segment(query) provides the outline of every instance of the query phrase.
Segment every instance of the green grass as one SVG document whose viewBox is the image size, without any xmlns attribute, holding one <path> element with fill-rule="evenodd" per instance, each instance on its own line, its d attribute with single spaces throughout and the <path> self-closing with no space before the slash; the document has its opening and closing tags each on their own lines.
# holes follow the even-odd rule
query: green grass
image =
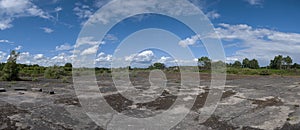
<svg viewBox="0 0 300 130">
<path fill-rule="evenodd" d="M 299 70 L 294 69 L 286 70 L 268 69 L 257 69 L 241 68 L 234 68 L 230 67 L 228 68 L 227 69 L 227 74 L 231 74 L 244 75 L 274 75 L 291 76 L 300 76 L 300 70 L 298 69 Z"/>
</svg>

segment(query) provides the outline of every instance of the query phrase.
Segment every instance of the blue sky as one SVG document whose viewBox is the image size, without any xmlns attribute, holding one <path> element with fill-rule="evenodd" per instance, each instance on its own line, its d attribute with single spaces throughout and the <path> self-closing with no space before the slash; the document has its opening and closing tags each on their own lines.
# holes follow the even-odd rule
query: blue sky
<svg viewBox="0 0 300 130">
<path fill-rule="evenodd" d="M 74 49 L 77 40 L 81 40 L 90 45 L 98 45 L 82 50 L 81 54 L 90 54 L 97 53 L 94 58 L 98 66 L 103 66 L 107 67 L 114 59 L 122 58 L 130 64 L 139 67 L 145 67 L 155 62 L 163 62 L 170 66 L 178 64 L 189 65 L 194 64 L 194 59 L 203 56 L 208 56 L 206 49 L 197 35 L 181 22 L 171 17 L 154 14 L 146 14 L 128 18 L 120 22 L 109 31 L 103 40 L 98 41 L 90 37 L 78 37 L 87 20 L 92 17 L 94 13 L 104 5 L 111 1 L 107 0 L 0 0 L 0 62 L 5 62 L 10 50 L 14 49 L 21 52 L 18 63 L 37 64 L 47 66 L 56 64 L 62 65 L 73 60 L 76 56 Z M 215 33 L 217 33 L 221 39 L 224 49 L 226 57 L 226 62 L 231 62 L 244 59 L 245 57 L 258 59 L 261 66 L 266 66 L 275 55 L 288 55 L 292 57 L 294 61 L 300 63 L 300 14 L 300 1 L 296 0 L 215 0 L 189 0 L 195 5 L 207 16 L 215 28 Z M 194 57 L 188 57 L 188 51 L 183 51 L 177 56 L 176 50 L 181 48 L 185 48 L 189 47 Z M 184 10 L 175 10 L 175 13 L 189 13 L 194 11 Z M 175 8 L 178 4 L 170 2 L 166 8 Z M 125 4 L 133 7 L 142 5 L 139 2 Z M 105 17 L 101 17 L 102 22 L 112 22 Z M 114 10 L 116 13 L 121 5 L 114 5 Z M 171 50 L 168 52 L 164 49 L 157 48 L 166 48 Z M 141 49 L 148 46 L 149 48 Z"/>
</svg>

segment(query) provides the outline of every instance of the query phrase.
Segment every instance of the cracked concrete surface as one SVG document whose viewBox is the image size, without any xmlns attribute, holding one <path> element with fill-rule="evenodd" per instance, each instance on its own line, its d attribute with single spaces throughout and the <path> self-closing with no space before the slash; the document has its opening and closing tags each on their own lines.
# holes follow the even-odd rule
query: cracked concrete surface
<svg viewBox="0 0 300 130">
<path fill-rule="evenodd" d="M 287 130 L 300 129 L 300 77 L 254 76 L 240 76 L 228 75 L 227 82 L 222 97 L 214 113 L 204 122 L 199 121 L 199 115 L 201 110 L 210 108 L 203 108 L 207 95 L 210 90 L 208 86 L 210 82 L 209 75 L 200 75 L 201 81 L 198 87 L 184 93 L 179 96 L 184 96 L 183 100 L 188 101 L 192 100 L 191 95 L 195 95 L 195 91 L 199 92 L 193 107 L 187 116 L 179 123 L 171 129 L 177 130 L 182 129 L 196 130 L 201 129 L 215 129 L 228 130 L 235 129 L 239 130 L 266 129 Z M 46 129 L 107 129 L 99 126 L 85 113 L 76 95 L 71 83 L 67 84 L 56 81 L 27 82 L 22 81 L 15 83 L 19 86 L 23 86 L 29 89 L 21 93 L 15 91 L 11 88 L 5 87 L 8 82 L 1 82 L 0 87 L 8 90 L 0 93 L 0 129 L 36 129 L 34 130 Z M 179 95 L 177 92 L 180 88 L 180 77 L 174 74 L 167 74 L 168 81 L 167 88 L 163 92 L 155 101 L 146 103 L 135 103 L 119 95 L 113 87 L 113 83 L 111 79 L 107 77 L 98 78 L 98 85 L 106 100 L 117 112 L 130 116 L 140 118 L 146 118 L 160 113 L 168 109 L 174 102 Z M 150 83 L 147 81 L 146 74 L 141 74 L 141 76 L 133 77 L 132 82 L 141 90 L 149 88 Z M 34 87 L 43 88 L 43 91 L 53 90 L 57 93 L 53 95 L 46 93 L 29 90 Z M 112 120 L 116 116 L 112 113 L 107 113 L 101 116 Z M 179 113 L 186 108 L 180 107 L 173 113 Z M 90 112 L 89 116 L 99 116 Z M 84 98 L 94 98 L 90 95 Z M 106 125 L 113 125 L 109 123 Z"/>
</svg>

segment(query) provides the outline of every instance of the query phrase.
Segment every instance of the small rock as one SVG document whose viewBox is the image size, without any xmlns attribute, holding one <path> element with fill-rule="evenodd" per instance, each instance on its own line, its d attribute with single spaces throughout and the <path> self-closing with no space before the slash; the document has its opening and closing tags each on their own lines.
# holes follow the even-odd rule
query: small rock
<svg viewBox="0 0 300 130">
<path fill-rule="evenodd" d="M 50 91 L 49 94 L 52 95 L 56 93 L 54 91 Z"/>
<path fill-rule="evenodd" d="M 6 92 L 6 89 L 4 88 L 0 88 L 0 92 Z"/>
<path fill-rule="evenodd" d="M 31 88 L 32 91 L 37 92 L 42 92 L 42 89 L 40 88 Z"/>
<path fill-rule="evenodd" d="M 17 87 L 13 88 L 15 91 L 27 91 L 27 88 L 25 87 Z"/>
</svg>

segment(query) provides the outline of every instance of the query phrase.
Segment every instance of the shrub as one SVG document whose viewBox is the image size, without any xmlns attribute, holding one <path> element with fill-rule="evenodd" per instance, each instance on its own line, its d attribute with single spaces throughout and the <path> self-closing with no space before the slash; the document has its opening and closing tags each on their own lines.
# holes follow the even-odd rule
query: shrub
<svg viewBox="0 0 300 130">
<path fill-rule="evenodd" d="M 263 70 L 258 74 L 263 75 L 270 75 L 271 73 L 267 70 Z"/>
<path fill-rule="evenodd" d="M 16 62 L 17 58 L 19 55 L 19 53 L 13 50 L 10 54 L 6 64 L 4 66 L 2 71 L 3 73 L 1 77 L 2 80 L 8 81 L 12 81 L 19 80 L 18 73 L 19 75 L 19 70 L 18 66 Z"/>
<path fill-rule="evenodd" d="M 49 67 L 45 70 L 44 77 L 47 78 L 53 79 L 57 79 L 61 78 L 61 77 L 66 75 L 66 73 L 64 69 L 58 66 L 51 66 L 53 67 Z"/>
</svg>

